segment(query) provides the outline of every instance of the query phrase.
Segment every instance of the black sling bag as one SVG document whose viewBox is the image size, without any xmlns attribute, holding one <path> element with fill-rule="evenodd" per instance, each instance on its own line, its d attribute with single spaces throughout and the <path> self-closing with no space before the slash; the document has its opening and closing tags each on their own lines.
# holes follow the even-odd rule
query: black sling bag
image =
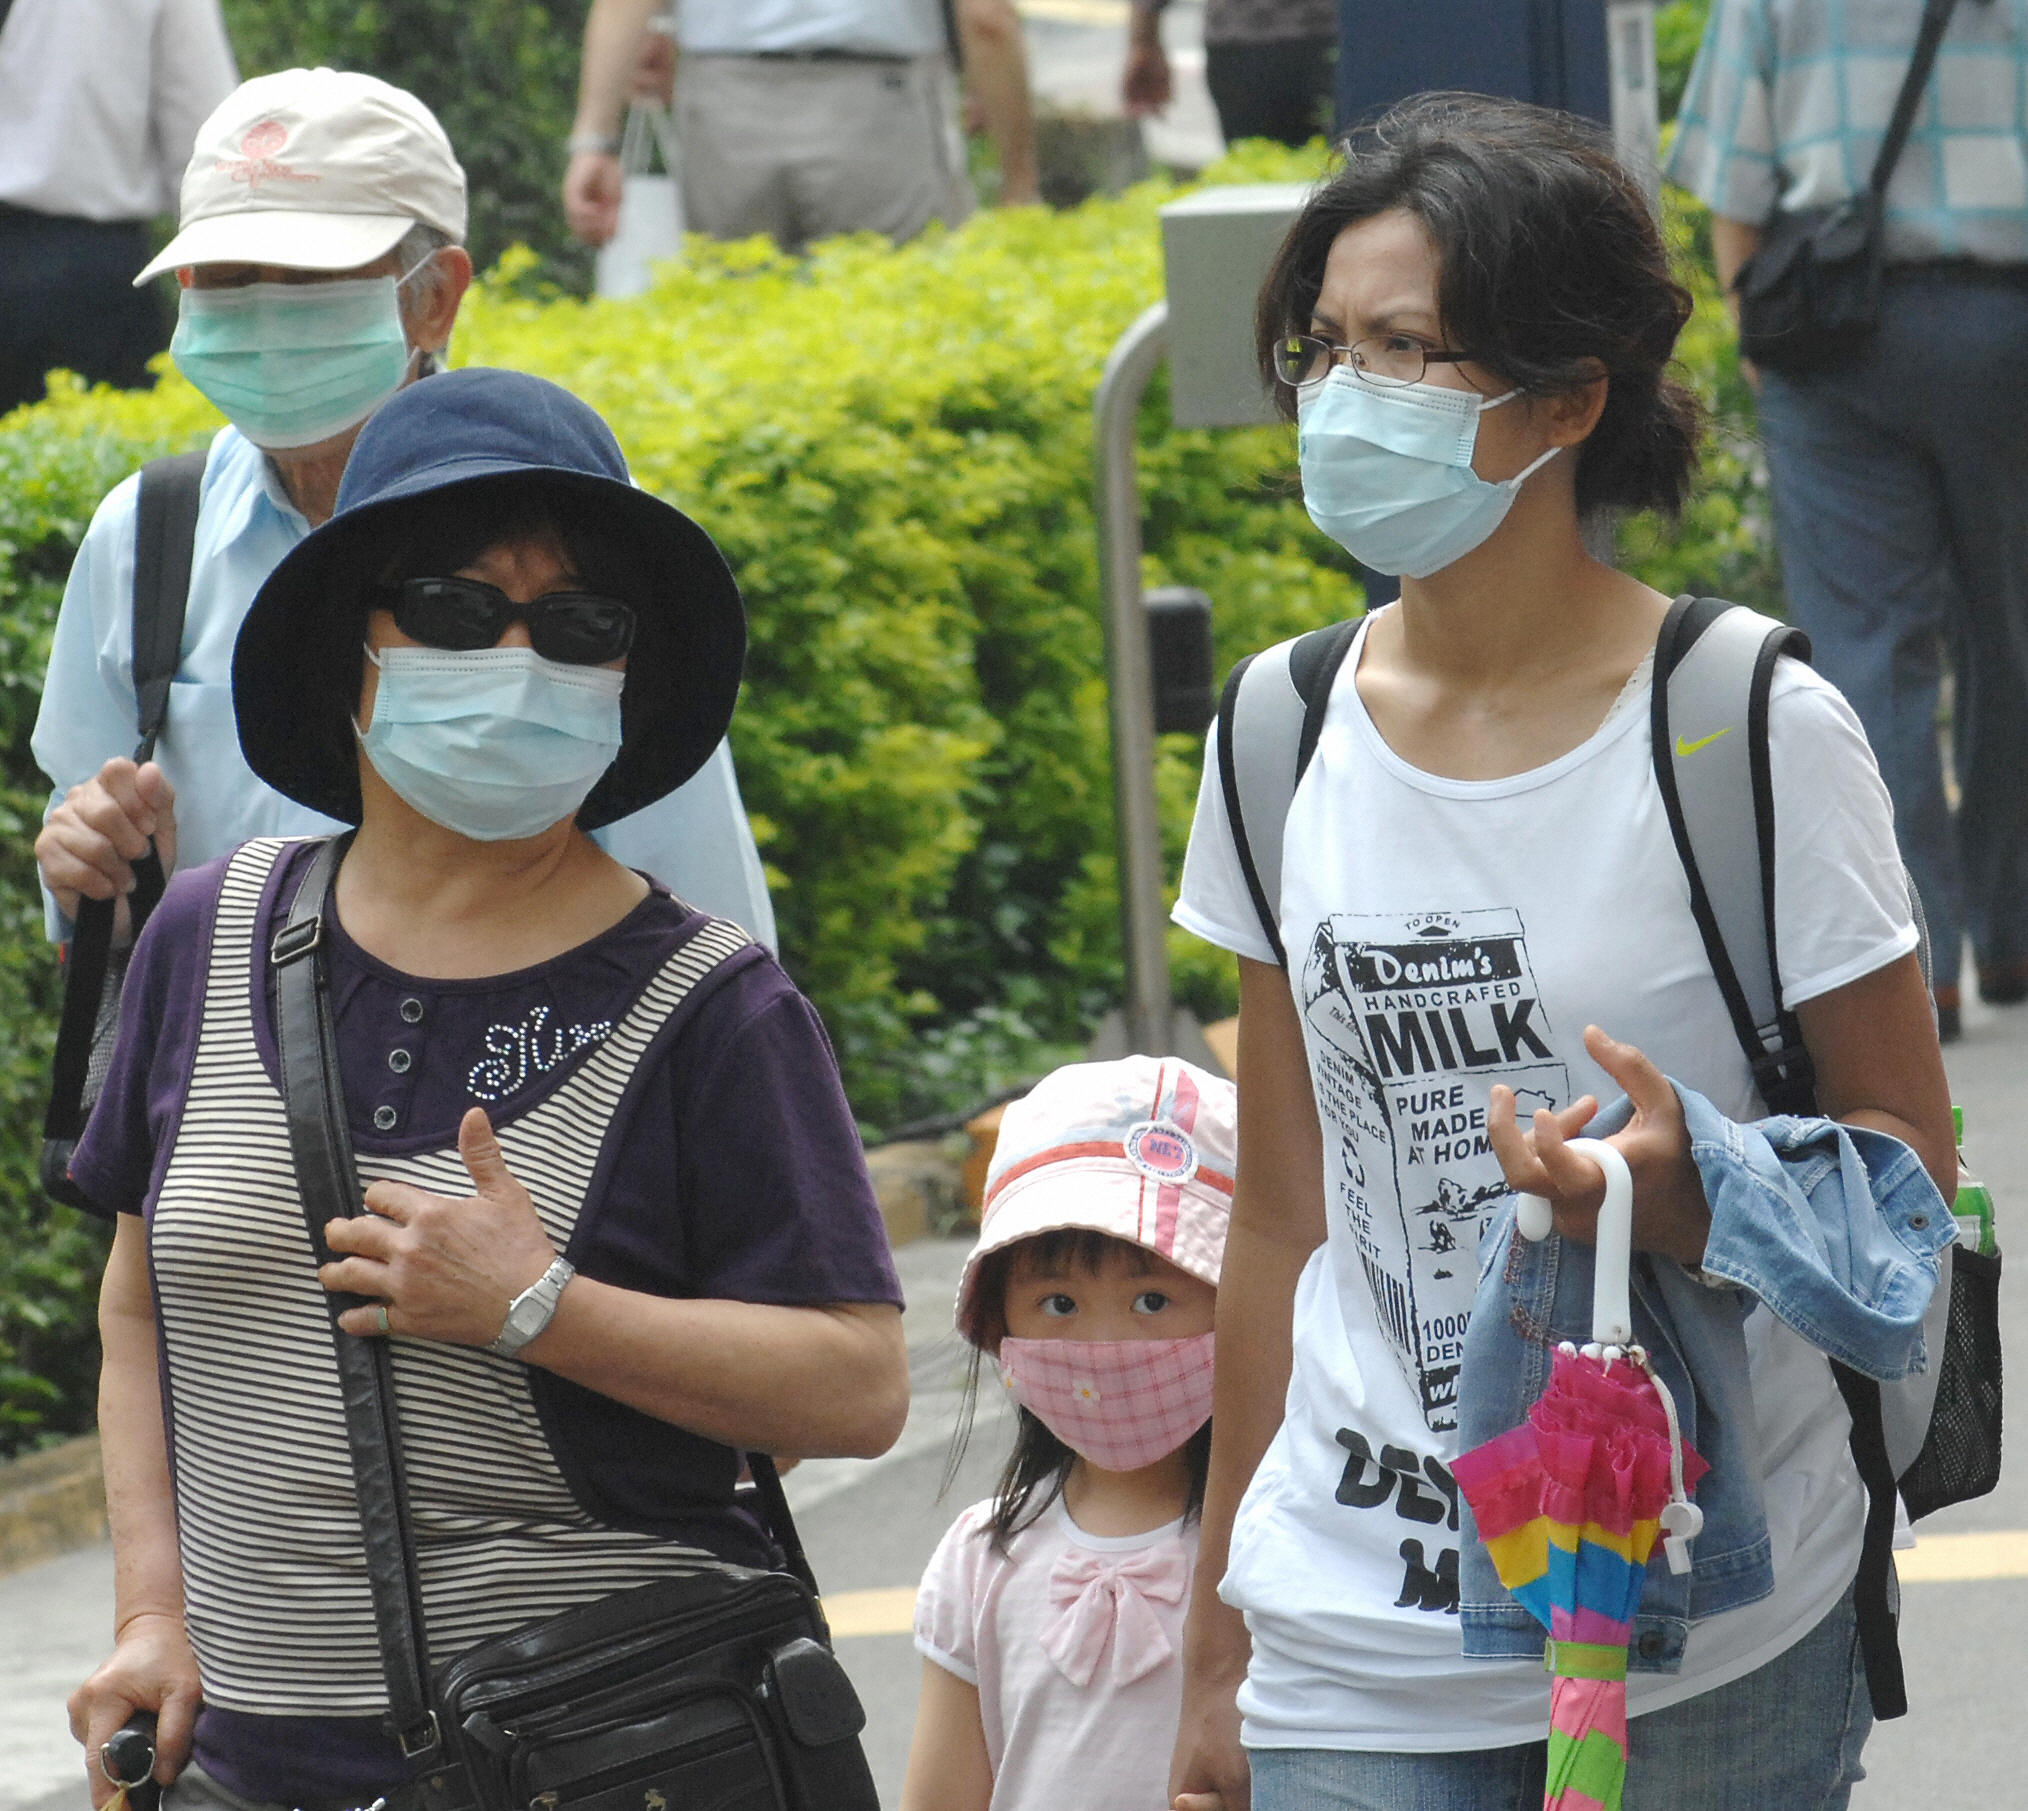
<svg viewBox="0 0 2028 1811">
<path fill-rule="evenodd" d="M 179 665 L 206 451 L 198 451 L 151 461 L 141 472 L 137 505 L 135 563 L 132 599 L 132 669 L 139 739 L 133 757 L 137 764 L 151 760 L 166 718 L 173 679 Z M 63 993 L 39 1170 L 45 1193 L 70 1206 L 89 1206 L 67 1174 L 72 1153 L 105 1077 L 117 1024 L 128 950 L 113 950 L 117 901 L 81 899 L 65 964 Z M 132 938 L 137 938 L 165 888 L 164 870 L 152 846 L 133 865 L 135 886 L 128 898 Z"/>
<path fill-rule="evenodd" d="M 1918 105 L 1957 0 L 1926 0 L 1917 40 L 1866 188 L 1834 206 L 1775 213 L 1759 247 L 1738 273 L 1740 351 L 1747 360 L 1788 374 L 1830 369 L 1857 355 L 1877 329 L 1884 262 L 1885 193 L 1908 139 Z"/>
<path fill-rule="evenodd" d="M 710 1805 L 730 1811 L 878 1811 L 878 1799 L 858 1738 L 866 1718 L 852 1684 L 832 1652 L 815 1585 L 771 1457 L 746 1455 L 764 1518 L 787 1563 L 781 1571 L 700 1559 L 660 1582 L 617 1593 L 478 1645 L 431 1673 L 401 1450 L 400 1415 L 388 1341 L 347 1335 L 334 1322 L 360 1298 L 331 1295 L 329 1305 L 367 1566 L 389 1698 L 389 1727 L 415 1772 L 418 1811 L 616 1811 Z M 326 967 L 324 923 L 343 840 L 328 840 L 312 860 L 273 944 L 280 1067 L 292 1155 L 312 1250 L 320 1263 L 333 1259 L 322 1233 L 331 1220 L 365 1212 L 347 1127 Z"/>
</svg>

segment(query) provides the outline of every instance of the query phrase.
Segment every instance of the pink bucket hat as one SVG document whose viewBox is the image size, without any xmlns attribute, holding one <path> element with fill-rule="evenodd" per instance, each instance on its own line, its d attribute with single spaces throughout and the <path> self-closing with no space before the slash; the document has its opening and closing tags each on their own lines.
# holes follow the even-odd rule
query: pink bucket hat
<svg viewBox="0 0 2028 1811">
<path fill-rule="evenodd" d="M 957 1330 L 975 1345 L 979 1339 L 978 1271 L 985 1256 L 1036 1234 L 1061 1229 L 1094 1230 L 1143 1247 L 1214 1286 L 1219 1279 L 1237 1163 L 1236 1089 L 1233 1084 L 1179 1059 L 1135 1055 L 1117 1061 L 1072 1065 L 1056 1070 L 1005 1111 L 985 1187 L 980 1236 L 960 1280 L 956 1312 Z"/>
</svg>

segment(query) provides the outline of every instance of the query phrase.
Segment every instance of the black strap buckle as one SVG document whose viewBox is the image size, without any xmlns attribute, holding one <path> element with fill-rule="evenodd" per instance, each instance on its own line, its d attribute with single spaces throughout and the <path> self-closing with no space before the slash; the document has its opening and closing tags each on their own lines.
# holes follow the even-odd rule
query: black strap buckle
<svg viewBox="0 0 2028 1811">
<path fill-rule="evenodd" d="M 423 1722 L 410 1730 L 395 1730 L 396 1737 L 403 1759 L 413 1761 L 438 1749 L 441 1744 L 441 1733 L 436 1711 L 426 1711 Z"/>
<path fill-rule="evenodd" d="M 1798 1036 L 1785 1038 L 1783 1026 L 1770 1026 L 1756 1033 L 1763 1050 L 1751 1065 L 1757 1087 L 1768 1107 L 1779 1114 L 1806 1115 L 1814 1112 L 1815 1070 L 1809 1051 Z"/>
<path fill-rule="evenodd" d="M 279 968 L 313 952 L 321 942 L 322 922 L 320 913 L 307 919 L 286 924 L 275 933 L 271 945 L 271 962 Z"/>
</svg>

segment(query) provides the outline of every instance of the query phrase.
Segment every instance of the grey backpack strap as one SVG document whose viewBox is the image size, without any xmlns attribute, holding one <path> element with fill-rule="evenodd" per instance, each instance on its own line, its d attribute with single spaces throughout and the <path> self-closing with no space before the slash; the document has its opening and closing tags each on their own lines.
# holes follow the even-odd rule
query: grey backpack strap
<svg viewBox="0 0 2028 1811">
<path fill-rule="evenodd" d="M 1685 597 L 1672 604 L 1657 640 L 1652 709 L 1653 766 L 1690 891 L 1692 909 L 1734 1030 L 1770 1110 L 1785 1113 L 1812 1113 L 1814 1077 L 1794 1016 L 1781 1007 L 1775 911 L 1774 813 L 1768 743 L 1768 702 L 1775 665 L 1783 654 L 1808 659 L 1808 639 L 1791 627 L 1720 599 Z"/>
<path fill-rule="evenodd" d="M 1280 967 L 1289 965 L 1278 927 L 1286 818 L 1298 783 L 1314 752 L 1333 683 L 1358 629 L 1358 619 L 1349 619 L 1283 643 L 1241 661 L 1227 679 L 1218 711 L 1220 785 L 1243 877 L 1264 934 Z"/>
<path fill-rule="evenodd" d="M 1776 1113 L 1815 1114 L 1814 1073 L 1794 1015 L 1781 1006 L 1775 923 L 1775 825 L 1769 752 L 1768 703 L 1774 669 L 1782 654 L 1808 659 L 1808 639 L 1793 628 L 1721 600 L 1685 596 L 1672 605 L 1658 637 L 1653 695 L 1653 763 L 1711 967 L 1764 1099 Z M 1896 1622 L 1891 1553 L 1898 1476 L 1923 1442 L 1935 1397 L 1935 1376 L 1885 1387 L 1833 1360 L 1831 1368 L 1851 1420 L 1850 1449 L 1868 1498 L 1854 1597 L 1859 1639 L 1874 1716 L 1883 1721 L 1906 1713 L 1907 1704 Z M 1925 1331 L 1939 1354 L 1948 1287 L 1934 1295 Z"/>
</svg>

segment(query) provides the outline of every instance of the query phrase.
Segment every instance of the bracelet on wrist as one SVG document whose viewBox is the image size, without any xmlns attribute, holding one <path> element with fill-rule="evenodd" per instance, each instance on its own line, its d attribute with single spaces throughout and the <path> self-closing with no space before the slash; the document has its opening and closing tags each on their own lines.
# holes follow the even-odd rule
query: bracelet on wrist
<svg viewBox="0 0 2028 1811">
<path fill-rule="evenodd" d="M 573 133 L 567 141 L 566 148 L 571 155 L 590 153 L 617 156 L 622 148 L 622 140 L 618 135 L 594 133 Z"/>
</svg>

